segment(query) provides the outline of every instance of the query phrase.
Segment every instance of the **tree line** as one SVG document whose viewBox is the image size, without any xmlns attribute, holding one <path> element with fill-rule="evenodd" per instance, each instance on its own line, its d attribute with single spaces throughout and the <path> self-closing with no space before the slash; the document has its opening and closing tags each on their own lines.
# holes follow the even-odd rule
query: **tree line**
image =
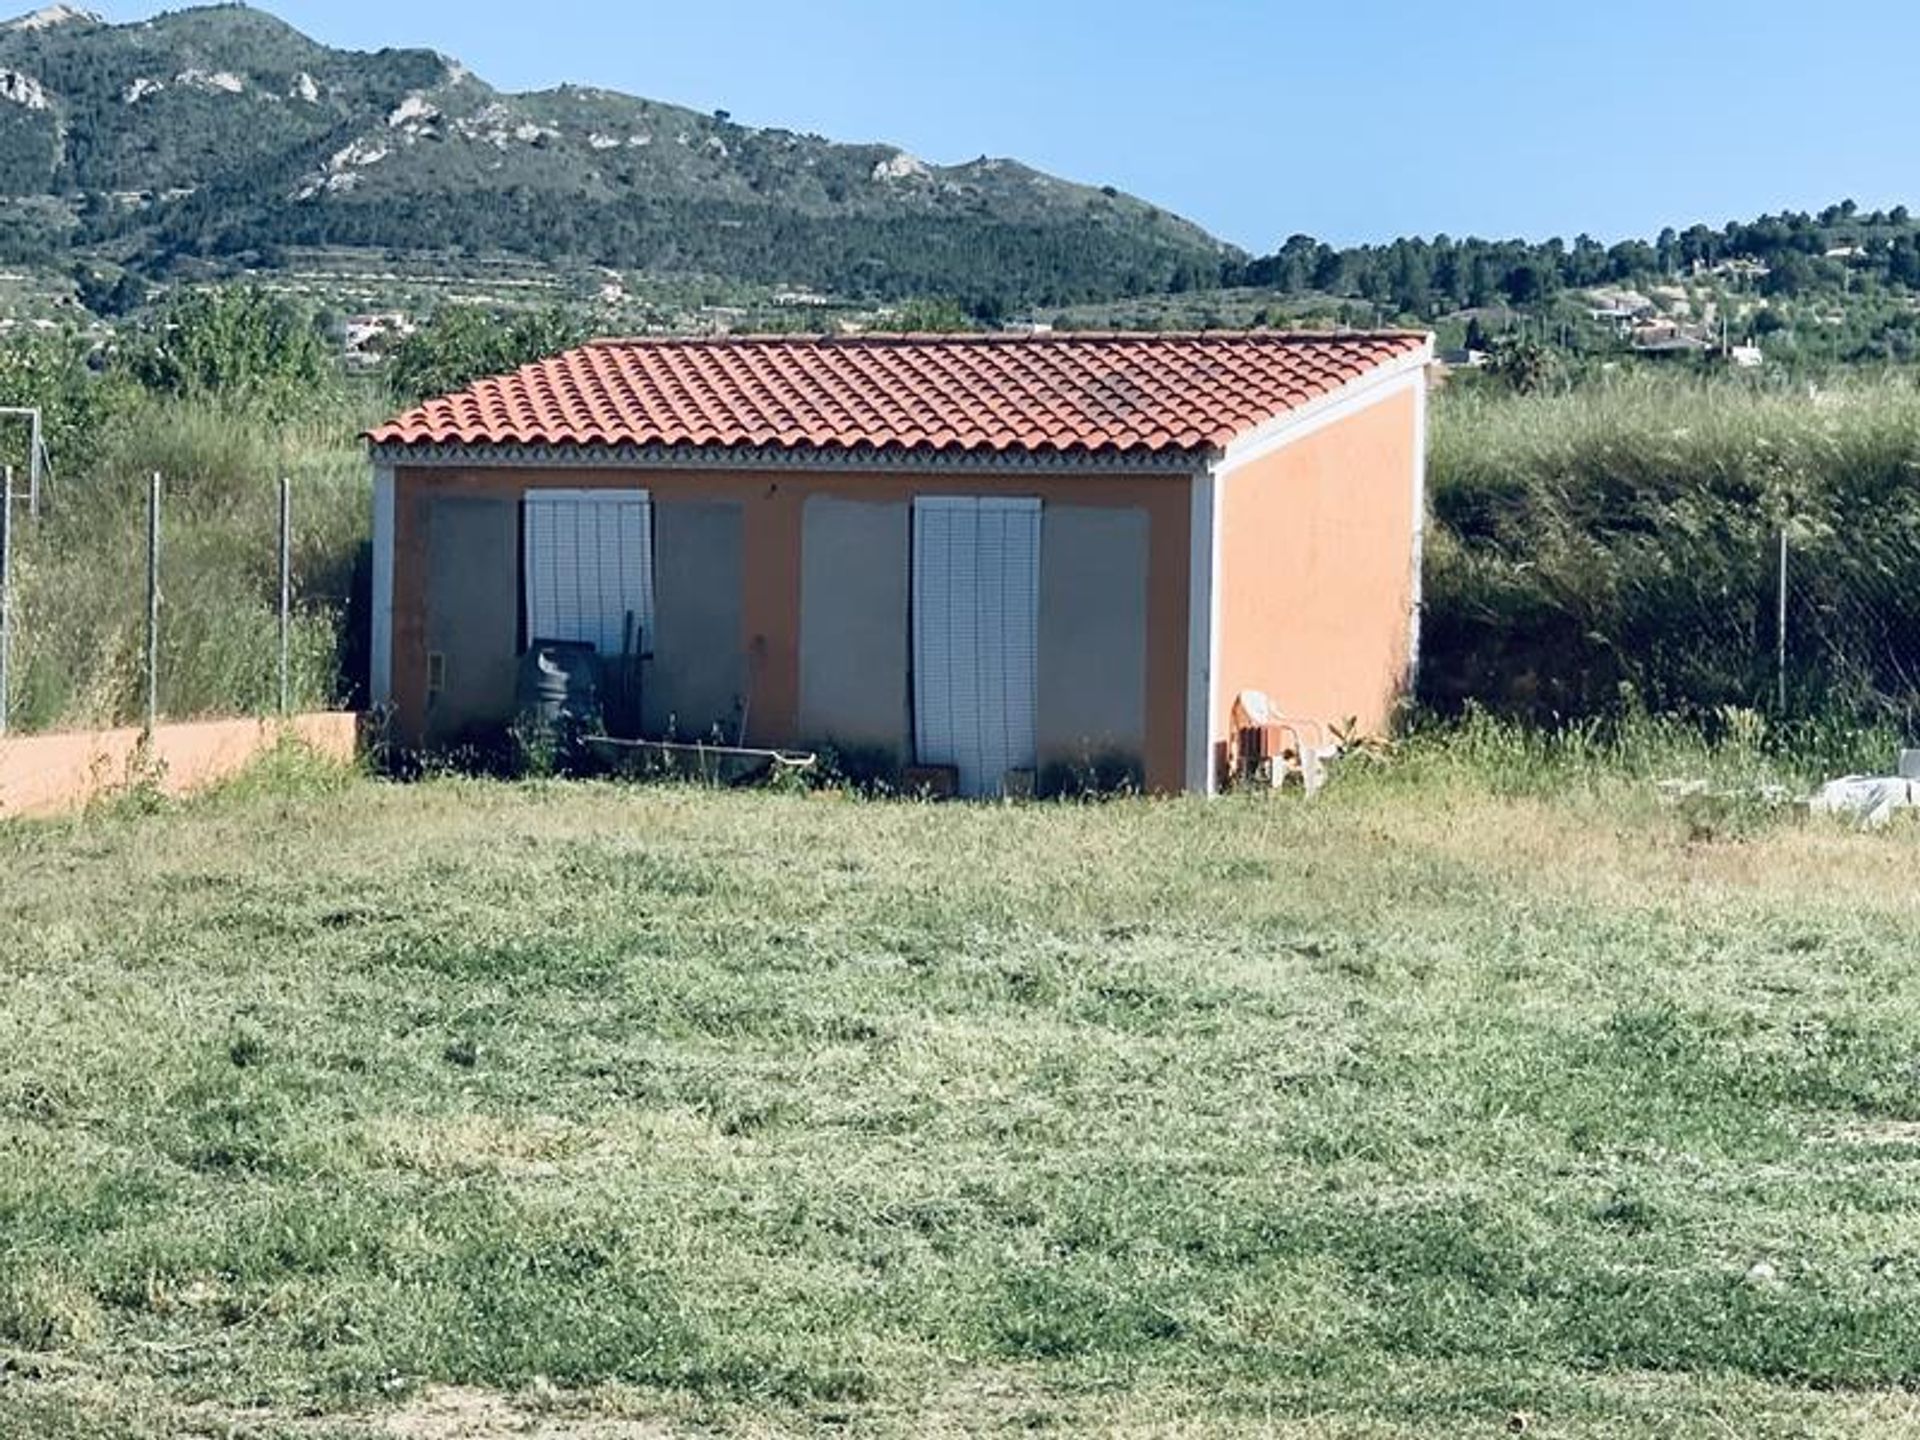
<svg viewBox="0 0 1920 1440">
<path fill-rule="evenodd" d="M 1868 212 L 1845 200 L 1817 213 L 1788 212 L 1715 228 L 1702 224 L 1663 230 L 1654 240 L 1630 239 L 1607 245 L 1588 235 L 1537 242 L 1450 237 L 1404 238 L 1385 244 L 1338 248 L 1307 235 L 1294 235 L 1270 255 L 1228 268 L 1227 284 L 1273 289 L 1293 296 L 1314 294 L 1362 299 L 1397 314 L 1413 318 L 1498 305 L 1526 308 L 1541 305 L 1564 290 L 1646 283 L 1746 261 L 1753 267 L 1727 276 L 1769 298 L 1874 286 L 1920 291 L 1920 225 L 1904 206 Z"/>
</svg>

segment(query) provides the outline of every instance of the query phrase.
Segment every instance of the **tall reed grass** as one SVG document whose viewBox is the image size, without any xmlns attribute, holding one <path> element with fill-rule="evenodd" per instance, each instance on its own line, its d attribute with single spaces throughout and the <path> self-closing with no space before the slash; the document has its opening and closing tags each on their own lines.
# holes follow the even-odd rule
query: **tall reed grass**
<svg viewBox="0 0 1920 1440">
<path fill-rule="evenodd" d="M 1464 389 L 1442 395 L 1434 410 L 1432 466 L 1436 522 L 1430 547 L 1425 702 L 1450 714 L 1471 702 L 1528 719 L 1561 721 L 1634 707 L 1707 718 L 1725 707 L 1775 708 L 1779 535 L 1789 536 L 1789 713 L 1800 716 L 1842 714 L 1903 723 L 1912 716 L 1920 677 L 1920 390 L 1909 378 L 1890 375 L 1814 390 L 1678 377 L 1608 381 L 1563 393 L 1520 397 Z"/>
<path fill-rule="evenodd" d="M 12 725 L 23 730 L 104 726 L 131 721 L 144 709 L 146 481 L 154 472 L 163 476 L 160 707 L 171 719 L 270 713 L 278 706 L 278 479 L 294 483 L 294 620 L 290 650 L 291 696 L 296 708 L 326 707 L 349 699 L 364 619 L 355 592 L 364 582 L 368 497 L 365 458 L 354 436 L 370 415 L 349 400 L 291 422 L 208 400 L 150 400 L 130 406 L 94 434 L 92 454 L 56 456 L 60 468 L 39 525 L 30 524 L 16 502 Z"/>
</svg>

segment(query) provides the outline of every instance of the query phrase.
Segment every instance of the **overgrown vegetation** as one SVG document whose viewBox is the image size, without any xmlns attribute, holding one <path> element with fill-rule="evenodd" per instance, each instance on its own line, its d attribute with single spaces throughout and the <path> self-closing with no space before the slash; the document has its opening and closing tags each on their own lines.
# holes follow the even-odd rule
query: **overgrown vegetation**
<svg viewBox="0 0 1920 1440">
<path fill-rule="evenodd" d="M 1621 378 L 1516 397 L 1496 387 L 1460 386 L 1439 398 L 1431 437 L 1435 525 L 1429 552 L 1425 700 L 1447 713 L 1470 701 L 1543 721 L 1641 708 L 1708 720 L 1725 707 L 1777 710 L 1779 543 L 1789 538 L 1789 714 L 1910 722 L 1920 705 L 1920 394 L 1905 376 L 1838 384 L 1818 391 L 1725 381 Z"/>
<path fill-rule="evenodd" d="M 17 503 L 13 723 L 19 729 L 70 729 L 124 723 L 144 712 L 146 478 L 156 470 L 164 476 L 160 709 L 171 718 L 273 713 L 278 703 L 277 478 L 288 475 L 295 485 L 294 581 L 297 604 L 291 649 L 291 699 L 296 708 L 325 708 L 352 698 L 363 651 L 354 629 L 369 501 L 363 456 L 345 423 L 330 419 L 293 427 L 206 401 L 144 401 L 117 419 L 81 474 L 62 477 L 40 526 L 28 525 Z"/>
<path fill-rule="evenodd" d="M 42 405 L 54 464 L 40 522 L 29 522 L 20 478 L 15 502 L 13 667 L 10 721 L 18 729 L 77 728 L 127 722 L 144 711 L 146 505 L 149 476 L 163 476 L 161 710 L 170 717 L 271 713 L 278 703 L 277 483 L 288 477 L 295 490 L 294 586 L 297 603 L 290 655 L 291 700 L 298 707 L 322 707 L 350 699 L 363 661 L 358 624 L 368 501 L 364 456 L 354 437 L 388 402 L 349 391 L 316 335 L 312 314 L 299 306 L 245 290 L 186 296 L 150 329 L 106 357 L 62 336 L 12 341 L 0 366 L 0 403 Z M 16 426 L 7 460 L 25 474 L 25 429 Z"/>
<path fill-rule="evenodd" d="M 581 315 L 560 307 L 509 314 L 474 306 L 446 306 L 425 325 L 394 348 L 386 379 L 397 400 L 407 403 L 457 391 L 478 378 L 513 371 L 520 366 L 576 346 L 588 338 L 588 326 Z"/>
<path fill-rule="evenodd" d="M 647 1426 L 852 1435 L 1113 1430 L 1383 1437 L 1533 1431 L 1558 1436 L 1842 1436 L 1898 1427 L 1920 1366 L 1920 1276 L 1907 1217 L 1920 1114 L 1912 833 L 1865 837 L 1767 812 L 1663 806 L 1606 752 L 1563 744 L 1539 766 L 1510 764 L 1527 736 L 1491 727 L 1342 779 L 1322 801 L 971 808 L 554 785 L 294 783 L 181 807 L 0 831 L 8 884 L 0 957 L 0 1437 L 43 1440 L 185 1434 L 648 1434 Z"/>
<path fill-rule="evenodd" d="M 175 290 L 151 318 L 121 343 L 118 362 L 126 377 L 154 396 L 211 401 L 224 406 L 256 410 L 272 418 L 315 413 L 337 399 L 340 389 L 338 355 L 312 310 L 255 287 Z"/>
<path fill-rule="evenodd" d="M 128 722 L 144 713 L 146 505 L 150 475 L 164 479 L 160 711 L 171 718 L 270 713 L 278 706 L 278 480 L 294 482 L 294 623 L 290 659 L 291 703 L 302 709 L 355 700 L 364 681 L 369 487 L 360 433 L 402 399 L 383 384 L 353 384 L 343 376 L 311 307 L 261 289 L 181 291 L 112 350 L 96 350 L 66 333 L 15 339 L 0 353 L 0 404 L 41 406 L 54 467 L 39 524 L 30 523 L 24 505 L 27 431 L 22 424 L 0 438 L 0 462 L 16 466 L 11 725 L 20 730 L 78 728 Z M 582 335 L 581 320 L 564 311 L 514 316 L 452 307 L 403 345 L 390 377 L 408 399 L 538 357 Z"/>
</svg>

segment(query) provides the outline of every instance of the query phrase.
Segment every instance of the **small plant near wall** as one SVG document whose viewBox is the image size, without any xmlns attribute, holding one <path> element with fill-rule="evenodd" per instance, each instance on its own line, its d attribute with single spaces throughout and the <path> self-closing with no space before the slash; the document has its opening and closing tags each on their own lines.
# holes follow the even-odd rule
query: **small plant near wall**
<svg viewBox="0 0 1920 1440">
<path fill-rule="evenodd" d="M 557 773 L 560 748 L 557 725 L 532 715 L 523 715 L 514 721 L 507 733 L 510 770 L 516 777 L 531 779 L 551 778 Z"/>
<path fill-rule="evenodd" d="M 104 802 L 117 811 L 140 816 L 158 814 L 167 804 L 165 784 L 168 771 L 166 763 L 155 753 L 151 740 L 146 738 L 129 757 L 123 777 L 103 792 Z"/>
<path fill-rule="evenodd" d="M 1129 757 L 1116 753 L 1096 754 L 1088 751 L 1071 763 L 1062 762 L 1046 766 L 1039 776 L 1038 793 L 1049 798 L 1090 801 L 1133 797 L 1143 793 L 1144 787 L 1138 763 Z"/>
<path fill-rule="evenodd" d="M 1349 717 L 1342 722 L 1334 725 L 1329 729 L 1329 739 L 1338 747 L 1340 758 L 1375 761 L 1391 759 L 1395 748 L 1391 739 L 1364 728 L 1357 717 Z"/>
<path fill-rule="evenodd" d="M 553 721 L 533 713 L 522 714 L 510 725 L 505 735 L 509 773 L 518 778 L 536 779 L 562 777 L 581 778 L 598 772 L 599 767 L 588 741 L 604 729 L 596 712 L 580 715 L 568 711 Z"/>
</svg>

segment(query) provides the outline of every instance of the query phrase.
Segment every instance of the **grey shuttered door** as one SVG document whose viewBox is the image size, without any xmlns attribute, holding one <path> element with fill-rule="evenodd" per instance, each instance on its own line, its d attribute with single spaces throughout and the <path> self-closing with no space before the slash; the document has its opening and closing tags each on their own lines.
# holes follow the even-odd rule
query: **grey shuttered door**
<svg viewBox="0 0 1920 1440">
<path fill-rule="evenodd" d="M 929 497 L 916 501 L 914 521 L 914 639 L 916 751 L 920 764 L 954 766 L 962 795 L 976 797 L 1003 794 L 1008 772 L 1035 769 L 1040 534 L 1041 508 L 1039 500 L 977 497 Z"/>
</svg>

